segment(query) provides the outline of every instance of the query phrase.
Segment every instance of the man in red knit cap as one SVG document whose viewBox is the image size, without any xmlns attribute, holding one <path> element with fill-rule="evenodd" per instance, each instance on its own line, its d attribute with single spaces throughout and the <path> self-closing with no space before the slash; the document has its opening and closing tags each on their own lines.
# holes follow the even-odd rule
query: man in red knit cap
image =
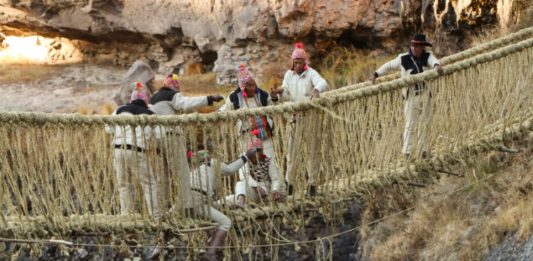
<svg viewBox="0 0 533 261">
<path fill-rule="evenodd" d="M 281 100 L 288 101 L 304 101 L 319 97 L 321 92 L 327 91 L 327 83 L 321 75 L 308 65 L 308 57 L 304 49 L 302 43 L 297 43 L 291 57 L 292 59 L 292 66 L 285 74 L 281 88 L 269 90 L 273 101 Z M 318 159 L 320 155 L 321 128 L 320 124 L 306 124 L 306 133 L 313 136 L 306 140 L 313 156 L 305 160 L 304 169 L 307 174 L 308 182 L 308 194 L 312 196 L 316 194 L 316 182 L 315 177 L 320 171 L 320 161 Z M 289 137 L 289 153 L 287 157 L 287 163 L 286 180 L 289 184 L 289 194 L 292 194 L 292 188 L 291 184 L 297 173 L 300 169 L 295 168 L 300 165 L 297 156 L 302 144 L 299 144 L 303 139 L 295 139 L 295 131 L 301 128 L 295 128 L 304 123 L 299 121 L 296 116 Z"/>
</svg>

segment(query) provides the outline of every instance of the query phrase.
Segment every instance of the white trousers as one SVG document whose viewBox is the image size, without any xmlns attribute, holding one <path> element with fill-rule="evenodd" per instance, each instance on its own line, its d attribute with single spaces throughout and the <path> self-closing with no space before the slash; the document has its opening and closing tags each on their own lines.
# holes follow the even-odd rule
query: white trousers
<svg viewBox="0 0 533 261">
<path fill-rule="evenodd" d="M 232 225 L 230 218 L 225 215 L 214 207 L 215 202 L 212 202 L 211 206 L 207 204 L 207 197 L 202 193 L 197 191 L 191 190 L 192 197 L 193 203 L 194 213 L 209 219 L 219 225 L 218 229 L 225 231 L 229 231 Z"/>
<path fill-rule="evenodd" d="M 261 203 L 263 198 L 258 193 L 256 188 L 250 186 L 243 180 L 236 182 L 235 189 L 235 194 L 227 196 L 224 201 L 230 205 L 234 205 L 237 203 L 237 199 L 239 195 L 244 195 L 246 198 L 246 202 Z M 258 182 L 258 186 L 266 193 L 267 198 L 271 197 L 270 196 L 270 183 L 266 182 Z"/>
<path fill-rule="evenodd" d="M 134 193 L 135 195 L 133 177 L 136 177 L 139 181 L 143 191 L 144 197 L 149 213 L 155 218 L 159 218 L 160 214 L 158 205 L 157 188 L 157 183 L 154 175 L 149 166 L 147 158 L 145 154 L 134 150 L 120 149 L 115 149 L 114 156 L 114 166 L 118 183 L 119 196 L 120 200 L 121 214 L 129 214 L 135 211 Z"/>
<path fill-rule="evenodd" d="M 163 207 L 166 211 L 170 207 L 175 210 L 178 209 L 191 208 L 190 192 L 190 171 L 186 155 L 187 151 L 183 137 L 175 134 L 168 134 L 160 142 L 161 155 L 164 161 L 161 173 L 158 173 L 159 181 L 159 195 L 162 209 Z M 168 206 L 171 198 L 175 198 L 172 206 Z"/>
<path fill-rule="evenodd" d="M 431 97 L 429 91 L 425 91 L 418 95 L 410 94 L 404 104 L 404 112 L 405 122 L 403 136 L 403 142 L 402 153 L 413 155 L 414 152 L 421 153 L 427 150 L 427 142 L 428 126 L 430 122 L 432 111 Z M 416 134 L 416 142 L 414 141 Z M 412 148 L 416 148 L 415 152 Z"/>
<path fill-rule="evenodd" d="M 320 154 L 321 133 L 320 121 L 316 121 L 311 123 L 305 122 L 303 117 L 296 117 L 296 122 L 289 128 L 288 141 L 287 168 L 285 178 L 287 182 L 292 184 L 296 182 L 296 177 L 298 172 L 303 173 L 301 177 L 307 176 L 308 185 L 316 185 L 316 180 L 321 168 Z M 307 155 L 309 158 L 303 158 L 303 155 Z M 308 152 L 306 154 L 302 153 L 302 151 Z"/>
</svg>

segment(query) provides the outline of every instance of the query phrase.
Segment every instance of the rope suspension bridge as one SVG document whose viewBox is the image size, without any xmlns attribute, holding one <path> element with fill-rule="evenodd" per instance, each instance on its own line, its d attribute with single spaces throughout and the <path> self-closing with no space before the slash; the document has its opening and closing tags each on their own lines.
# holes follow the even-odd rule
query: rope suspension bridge
<svg viewBox="0 0 533 261">
<path fill-rule="evenodd" d="M 179 134 L 146 140 L 147 148 L 166 147 L 168 155 L 182 154 L 185 145 L 195 151 L 199 144 L 208 144 L 212 157 L 228 163 L 242 154 L 235 127 L 238 121 L 257 115 L 268 115 L 274 122 L 274 149 L 281 173 L 285 172 L 289 128 L 295 132 L 294 137 L 301 146 L 294 162 L 301 165 L 291 176 L 296 192 L 282 203 L 267 202 L 243 209 L 220 208 L 235 222 L 226 247 L 241 250 L 260 245 L 279 246 L 287 243 L 277 231 L 281 216 L 295 227 L 301 226 L 305 209 L 318 209 L 329 222 L 334 222 L 339 215 L 330 209 L 335 204 L 392 183 L 433 177 L 443 173 L 454 174 L 450 167 L 482 152 L 505 147 L 506 141 L 531 136 L 533 129 L 533 28 L 528 28 L 442 59 L 444 74 L 440 75 L 433 70 L 401 79 L 396 74 L 380 78 L 377 84 L 362 83 L 327 92 L 319 98 L 311 101 L 284 104 L 257 109 L 205 114 L 196 113 L 175 116 L 87 116 L 64 114 L 5 112 L 0 114 L 0 237 L 41 239 L 62 238 L 77 233 L 124 233 L 130 231 L 153 233 L 164 231 L 187 238 L 187 249 L 205 246 L 200 232 L 217 227 L 211 221 L 188 215 L 183 184 L 188 184 L 191 174 L 179 172 L 179 168 L 168 168 L 172 163 L 154 148 L 145 151 L 159 186 L 167 186 L 169 193 L 164 205 L 173 207 L 163 210 L 163 217 L 155 220 L 148 213 L 141 189 L 136 190 L 136 214 L 121 215 L 117 186 L 113 163 L 112 135 L 105 132 L 105 126 L 124 128 L 179 129 Z M 403 127 L 403 101 L 401 89 L 424 83 L 432 98 L 428 101 L 434 113 L 424 124 L 426 145 L 431 149 L 431 157 L 422 157 L 422 147 L 415 147 L 414 158 L 407 162 L 400 152 Z M 318 161 L 322 163 L 317 178 L 319 194 L 315 197 L 305 197 L 306 173 L 317 170 L 306 169 L 305 161 Z M 220 178 L 215 188 L 220 199 L 232 193 L 234 178 Z M 194 157 L 190 163 L 192 169 L 199 164 Z M 295 125 L 290 120 L 293 114 L 299 115 Z M 168 173 L 168 179 L 160 178 L 159 173 Z M 309 132 L 309 126 L 316 126 L 315 132 Z"/>
</svg>

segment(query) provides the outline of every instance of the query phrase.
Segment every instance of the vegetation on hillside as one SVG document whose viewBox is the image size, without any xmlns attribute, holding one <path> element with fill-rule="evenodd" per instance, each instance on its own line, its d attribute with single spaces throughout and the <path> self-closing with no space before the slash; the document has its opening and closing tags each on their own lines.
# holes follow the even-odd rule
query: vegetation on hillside
<svg viewBox="0 0 533 261">
<path fill-rule="evenodd" d="M 0 61 L 0 83 L 5 84 L 27 82 L 45 79 L 53 75 L 58 73 L 65 68 L 65 65 L 52 65 L 30 64 L 23 64 L 1 63 Z"/>
<path fill-rule="evenodd" d="M 366 200 L 367 204 L 362 223 L 367 224 L 374 220 L 385 218 L 383 222 L 365 226 L 361 229 L 362 255 L 373 260 L 481 260 L 491 248 L 500 243 L 506 236 L 515 235 L 519 241 L 526 240 L 533 235 L 533 203 L 533 161 L 533 137 L 530 136 L 529 141 L 512 145 L 523 149 L 519 154 L 506 154 L 502 152 L 493 152 L 488 155 L 469 160 L 468 166 L 456 168 L 465 177 L 446 176 L 444 173 L 441 179 L 423 189 L 399 184 L 373 192 Z"/>
</svg>

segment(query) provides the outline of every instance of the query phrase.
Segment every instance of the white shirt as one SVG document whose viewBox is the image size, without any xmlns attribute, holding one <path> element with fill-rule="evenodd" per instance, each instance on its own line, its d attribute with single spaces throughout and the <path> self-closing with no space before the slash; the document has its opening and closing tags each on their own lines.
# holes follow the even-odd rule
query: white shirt
<svg viewBox="0 0 533 261">
<path fill-rule="evenodd" d="M 229 164 L 221 163 L 213 159 L 210 160 L 209 164 L 203 163 L 196 169 L 191 173 L 190 180 L 191 184 L 191 188 L 200 190 L 206 192 L 210 198 L 212 196 L 216 187 L 216 169 L 220 167 L 220 173 L 224 176 L 228 176 L 232 174 L 241 168 L 245 163 L 242 157 Z"/>
<path fill-rule="evenodd" d="M 146 125 L 143 129 L 139 126 L 135 127 L 135 136 L 134 138 L 132 129 L 130 125 L 122 126 L 115 126 L 113 127 L 106 125 L 104 130 L 108 133 L 114 133 L 114 139 L 113 141 L 115 145 L 130 145 L 138 147 L 138 148 L 147 149 L 149 144 L 152 137 L 159 138 L 160 136 L 160 131 L 152 128 Z M 135 116 L 128 112 L 124 112 L 119 115 Z M 112 115 L 117 115 L 115 110 Z"/>
<path fill-rule="evenodd" d="M 319 92 L 323 92 L 327 90 L 327 82 L 315 70 L 309 67 L 305 71 L 299 74 L 292 70 L 288 70 L 285 74 L 282 85 L 283 92 L 281 96 L 282 100 L 296 101 L 300 101 L 309 100 L 313 89 L 317 89 Z"/>
<path fill-rule="evenodd" d="M 406 52 L 399 55 L 394 59 L 382 65 L 376 72 L 378 76 L 382 76 L 383 75 L 389 71 L 394 70 L 401 70 L 401 77 L 405 77 L 411 74 L 412 69 L 406 70 L 401 64 L 401 56 L 405 56 L 410 54 Z M 433 68 L 440 63 L 439 62 L 437 58 L 431 53 L 433 52 L 428 52 L 429 53 L 428 62 L 427 60 L 428 64 L 431 68 Z"/>
<path fill-rule="evenodd" d="M 184 96 L 178 92 L 173 97 L 172 101 L 160 101 L 150 106 L 150 110 L 154 112 L 159 115 L 172 115 L 177 113 L 175 112 L 187 112 L 196 109 L 201 106 L 208 105 L 207 96 L 194 97 L 190 97 Z"/>
<path fill-rule="evenodd" d="M 242 96 L 242 91 L 238 95 L 241 105 L 242 103 L 241 109 L 246 108 L 251 109 L 263 107 L 259 105 L 262 103 L 259 100 L 259 95 L 256 94 L 255 96 L 246 98 Z M 239 136 L 241 136 L 243 130 L 244 131 L 248 132 L 252 127 L 251 119 L 247 121 L 243 124 L 243 121 L 239 119 L 236 123 L 236 130 Z M 234 110 L 234 105 L 230 99 L 226 99 L 225 103 L 218 111 L 220 112 Z M 273 122 L 271 118 L 267 116 L 267 120 L 270 126 L 272 126 Z M 269 106 L 272 102 L 269 97 L 268 102 Z"/>
</svg>

